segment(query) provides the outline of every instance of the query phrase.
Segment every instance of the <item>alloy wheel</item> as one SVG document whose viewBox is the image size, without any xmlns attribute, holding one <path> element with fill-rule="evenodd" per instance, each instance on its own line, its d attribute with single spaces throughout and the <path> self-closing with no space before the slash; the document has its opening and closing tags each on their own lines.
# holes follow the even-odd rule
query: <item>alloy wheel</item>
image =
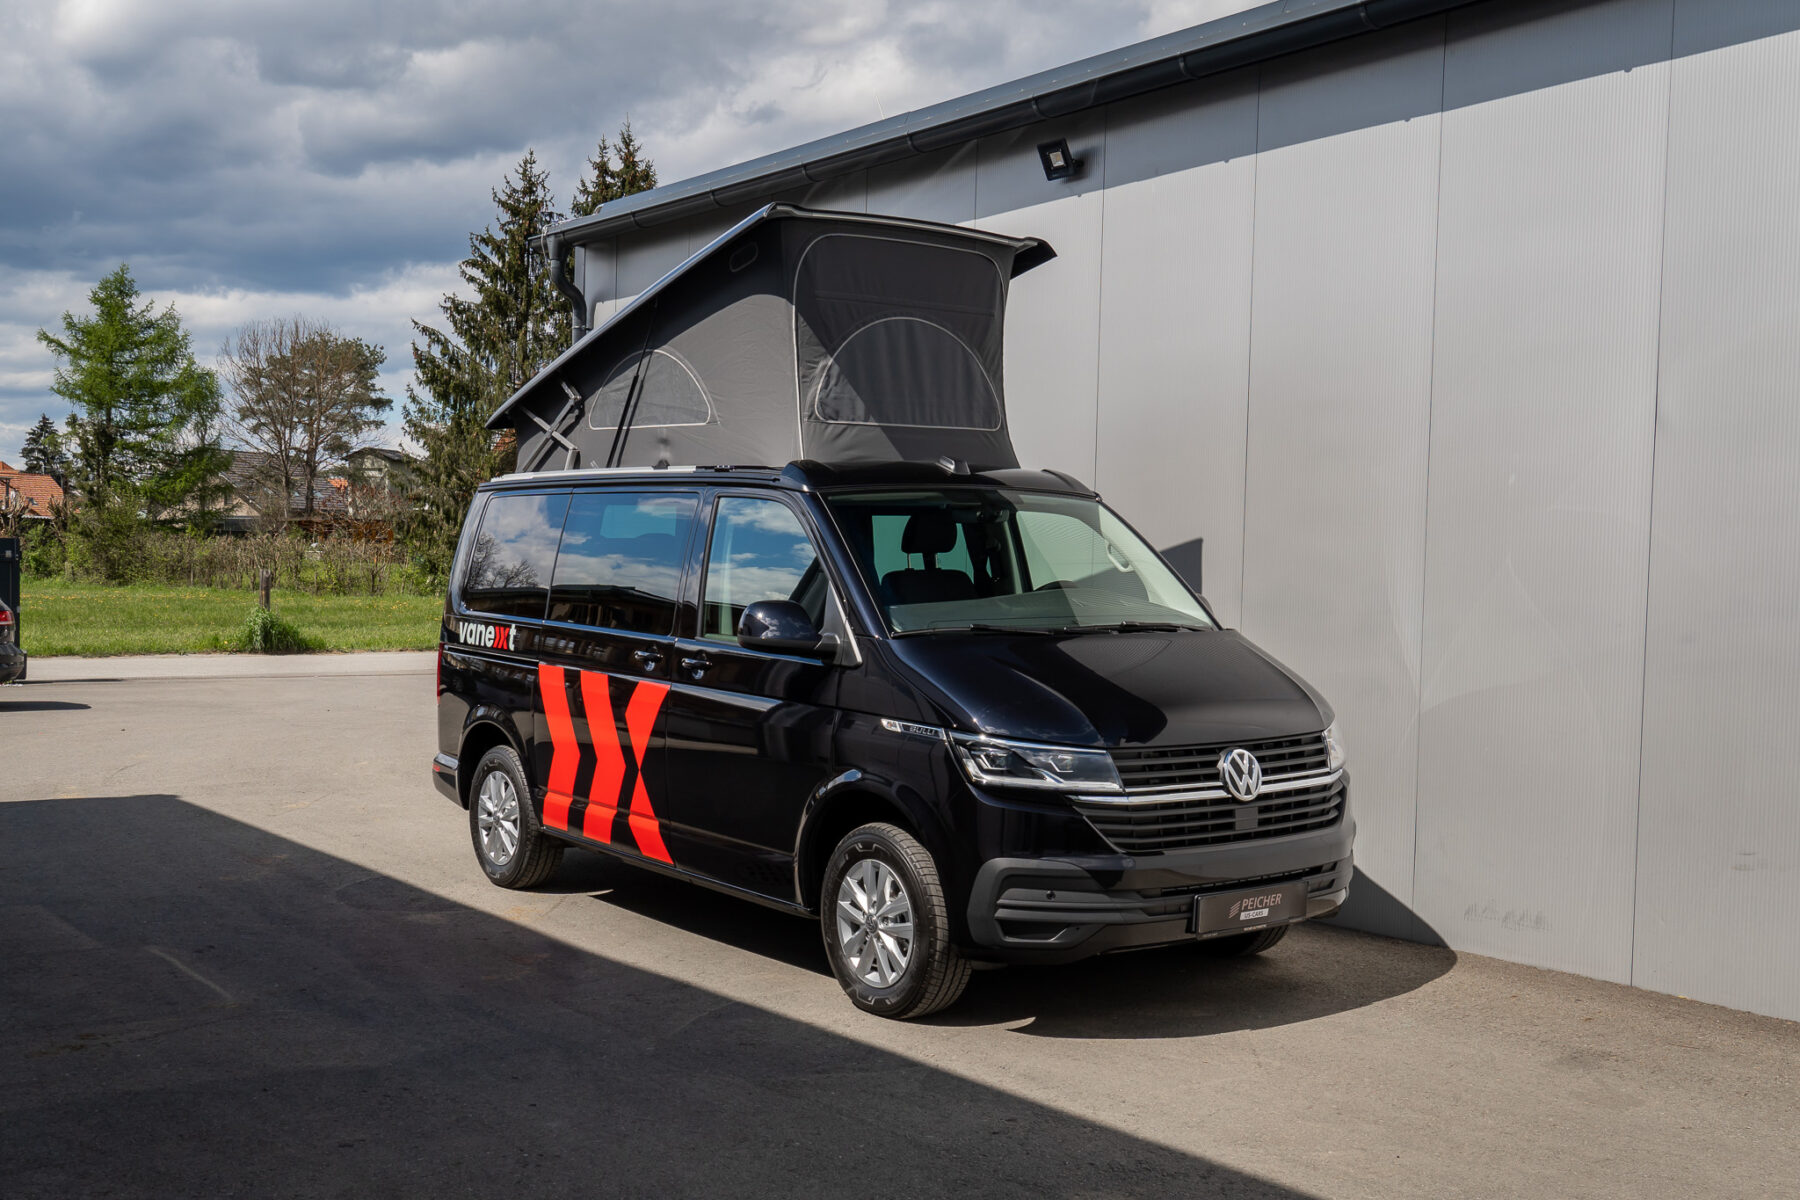
<svg viewBox="0 0 1800 1200">
<path fill-rule="evenodd" d="M 484 856 L 496 867 L 503 867 L 511 861 L 517 850 L 520 834 L 520 811 L 517 793 L 511 780 L 503 770 L 491 771 L 482 783 L 478 796 L 477 824 Z"/>
<path fill-rule="evenodd" d="M 853 974 L 863 982 L 880 989 L 894 985 L 906 971 L 914 945 L 912 902 L 898 873 L 883 861 L 871 857 L 858 860 L 849 867 L 838 887 L 835 916 L 840 949 Z"/>
</svg>

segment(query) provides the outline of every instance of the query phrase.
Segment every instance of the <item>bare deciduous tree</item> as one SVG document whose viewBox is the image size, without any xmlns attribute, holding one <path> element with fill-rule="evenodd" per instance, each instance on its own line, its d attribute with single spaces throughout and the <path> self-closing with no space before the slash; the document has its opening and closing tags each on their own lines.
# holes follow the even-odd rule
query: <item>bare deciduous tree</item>
<svg viewBox="0 0 1800 1200">
<path fill-rule="evenodd" d="M 380 415 L 392 406 L 379 387 L 378 375 L 386 355 L 380 347 L 343 335 L 327 323 L 301 316 L 247 323 L 221 350 L 222 372 L 233 393 L 232 432 L 246 444 L 269 455 L 268 486 L 299 500 L 301 515 L 312 516 L 316 510 L 322 468 L 353 451 L 381 426 Z"/>
</svg>

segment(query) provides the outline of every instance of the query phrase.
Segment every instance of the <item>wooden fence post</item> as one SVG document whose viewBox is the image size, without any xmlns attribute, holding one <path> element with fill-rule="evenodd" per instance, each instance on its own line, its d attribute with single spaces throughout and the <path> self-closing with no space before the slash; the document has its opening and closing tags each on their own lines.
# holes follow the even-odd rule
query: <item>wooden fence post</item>
<svg viewBox="0 0 1800 1200">
<path fill-rule="evenodd" d="M 267 611 L 271 606 L 272 572 L 267 568 L 263 568 L 260 572 L 260 607 Z"/>
</svg>

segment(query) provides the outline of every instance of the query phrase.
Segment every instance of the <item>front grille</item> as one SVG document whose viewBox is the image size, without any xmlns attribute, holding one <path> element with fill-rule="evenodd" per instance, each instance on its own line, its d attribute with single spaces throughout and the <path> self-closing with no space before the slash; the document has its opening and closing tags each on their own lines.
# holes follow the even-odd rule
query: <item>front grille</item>
<svg viewBox="0 0 1800 1200">
<path fill-rule="evenodd" d="M 1127 792 L 1173 789 L 1193 790 L 1221 787 L 1218 759 L 1229 749 L 1241 747 L 1253 753 L 1261 764 L 1264 781 L 1290 775 L 1326 770 L 1327 752 L 1320 732 L 1306 735 L 1254 742 L 1221 743 L 1217 745 L 1116 749 L 1111 756 Z"/>
<path fill-rule="evenodd" d="M 1110 803 L 1076 797 L 1075 806 L 1102 837 L 1123 854 L 1149 854 L 1182 848 L 1279 837 L 1334 826 L 1342 817 L 1347 789 L 1342 776 L 1309 788 L 1268 794 L 1266 799 L 1243 804 L 1225 797 L 1195 798 L 1143 796 Z"/>
</svg>

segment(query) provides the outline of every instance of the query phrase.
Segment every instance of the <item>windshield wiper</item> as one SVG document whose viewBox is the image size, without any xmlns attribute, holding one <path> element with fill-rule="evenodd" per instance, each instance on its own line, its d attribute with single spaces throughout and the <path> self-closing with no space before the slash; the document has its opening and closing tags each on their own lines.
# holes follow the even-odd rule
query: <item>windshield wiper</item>
<svg viewBox="0 0 1800 1200">
<path fill-rule="evenodd" d="M 1195 625 L 1166 622 L 1134 621 L 1122 621 L 1112 623 L 1089 625 L 1066 625 L 1054 631 L 1059 634 L 1115 633 L 1122 632 L 1162 632 L 1203 631 L 1206 627 Z"/>
<path fill-rule="evenodd" d="M 926 628 L 898 631 L 895 636 L 905 637 L 941 633 L 989 633 L 1020 634 L 1036 636 L 1051 636 L 1055 631 L 1039 627 L 1023 626 L 1010 626 L 987 623 L 969 623 L 958 625 Z"/>
</svg>

